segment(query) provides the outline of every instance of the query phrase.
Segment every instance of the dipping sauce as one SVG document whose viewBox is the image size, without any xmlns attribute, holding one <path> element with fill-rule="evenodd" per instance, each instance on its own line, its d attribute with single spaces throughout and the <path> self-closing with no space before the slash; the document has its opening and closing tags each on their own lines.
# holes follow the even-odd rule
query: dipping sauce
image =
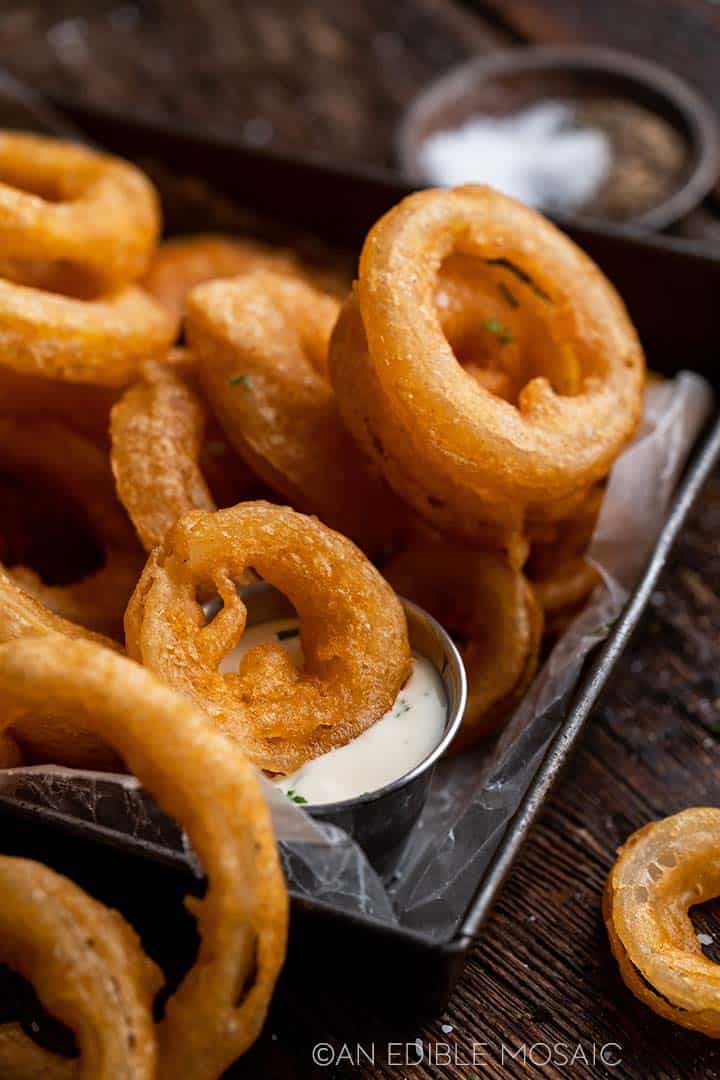
<svg viewBox="0 0 720 1080">
<path fill-rule="evenodd" d="M 441 678 L 429 660 L 413 652 L 413 672 L 389 711 L 364 732 L 348 743 L 307 762 L 292 774 L 275 780 L 293 801 L 315 805 L 341 801 L 378 790 L 409 772 L 432 752 L 443 736 L 447 717 L 447 702 Z M 223 658 L 218 670 L 223 673 L 237 670 L 242 656 L 255 646 L 270 641 L 278 642 L 300 668 L 304 661 L 296 616 L 269 621 L 247 628 L 239 644 Z"/>
</svg>

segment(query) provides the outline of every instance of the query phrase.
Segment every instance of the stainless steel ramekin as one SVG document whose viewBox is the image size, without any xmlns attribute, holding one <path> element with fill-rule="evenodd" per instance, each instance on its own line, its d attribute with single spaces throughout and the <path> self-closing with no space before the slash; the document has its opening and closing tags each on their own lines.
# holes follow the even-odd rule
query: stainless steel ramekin
<svg viewBox="0 0 720 1080">
<path fill-rule="evenodd" d="M 313 818 L 339 826 L 357 841 L 378 873 L 385 877 L 392 874 L 426 801 L 435 766 L 452 741 L 460 725 L 465 708 L 467 691 L 465 671 L 461 657 L 449 636 L 439 623 L 418 606 L 401 598 L 407 619 L 411 649 L 431 661 L 441 677 L 447 700 L 447 716 L 443 737 L 433 751 L 409 772 L 376 791 L 338 802 L 307 806 L 307 811 Z M 248 626 L 294 614 L 288 600 L 271 585 L 262 582 L 242 588 L 242 597 L 248 608 Z"/>
</svg>

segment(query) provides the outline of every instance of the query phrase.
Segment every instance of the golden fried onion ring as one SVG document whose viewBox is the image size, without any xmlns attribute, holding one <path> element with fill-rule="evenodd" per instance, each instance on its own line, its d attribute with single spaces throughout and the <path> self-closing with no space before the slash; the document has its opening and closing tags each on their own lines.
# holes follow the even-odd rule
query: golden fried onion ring
<svg viewBox="0 0 720 1080">
<path fill-rule="evenodd" d="M 601 579 L 599 573 L 585 555 L 593 534 L 602 503 L 604 492 L 601 487 L 595 487 L 589 494 L 577 512 L 565 521 L 548 526 L 548 536 L 532 544 L 526 572 L 532 583 L 536 597 L 548 618 L 545 631 L 553 631 L 564 626 L 567 615 L 576 613 Z"/>
<path fill-rule="evenodd" d="M 104 565 L 81 581 L 65 585 L 46 585 L 33 570 L 24 567 L 10 568 L 13 574 L 24 587 L 52 610 L 72 621 L 112 637 L 121 636 L 124 610 L 136 583 L 141 563 L 140 553 L 131 526 L 115 496 L 112 476 L 105 454 L 90 440 L 58 423 L 0 414 L 0 466 L 21 475 L 26 471 L 34 471 L 48 478 L 57 490 L 83 507 L 105 555 Z"/>
<path fill-rule="evenodd" d="M 150 551 L 162 541 L 171 525 L 191 509 L 215 510 L 215 503 L 199 465 L 206 415 L 204 404 L 174 364 L 145 365 L 142 380 L 131 386 L 111 411 L 111 462 L 119 497 L 127 511 L 146 550 Z"/>
<path fill-rule="evenodd" d="M 190 236 L 176 237 L 162 243 L 156 250 L 149 268 L 141 284 L 179 323 L 188 293 L 196 286 L 214 280 L 239 276 L 261 268 L 288 274 L 300 274 L 300 264 L 295 254 L 251 239 L 213 234 L 198 234 Z"/>
<path fill-rule="evenodd" d="M 45 1050 L 24 1034 L 18 1024 L 0 1025 L 0 1073 L 15 1080 L 31 1080 L 46 1076 L 79 1080 L 155 1080 L 157 1047 L 151 1007 L 163 978 L 153 962 L 143 952 L 136 934 L 120 915 L 94 900 L 74 883 L 37 862 L 0 855 L 0 958 L 32 983 L 46 1009 L 75 1033 L 80 1051 L 79 1059 L 64 1059 Z"/>
<path fill-rule="evenodd" d="M 104 290 L 113 289 L 133 281 L 145 271 L 160 231 L 159 201 L 153 185 L 142 172 L 129 163 L 82 146 L 39 135 L 6 131 L 0 133 L 0 227 L 3 256 L 15 260 L 62 262 L 87 270 Z"/>
<path fill-rule="evenodd" d="M 33 762 L 58 764 L 76 768 L 114 770 L 120 766 L 117 757 L 103 741 L 79 722 L 78 717 L 62 717 L 54 715 L 51 703 L 32 716 L 20 718 L 11 732 L 4 732 L 5 739 L 0 754 L 0 767 L 12 767 L 21 763 L 20 756 L 24 751 Z M 0 564 L 0 644 L 20 639 L 59 635 L 65 638 L 91 641 L 117 651 L 122 651 L 118 643 L 88 630 L 56 615 L 18 585 Z M 0 711 L 6 707 L 0 694 Z"/>
<path fill-rule="evenodd" d="M 0 279 L 0 354 L 3 366 L 25 374 L 114 387 L 125 386 L 146 359 L 163 355 L 176 335 L 174 325 L 168 314 L 144 292 L 135 286 L 129 286 L 95 299 L 87 300 L 47 292 Z"/>
<path fill-rule="evenodd" d="M 611 945 L 623 979 L 632 993 L 661 1016 L 687 1028 L 720 1038 L 720 968 L 703 954 L 688 913 L 689 908 L 720 895 L 720 809 L 713 807 L 691 808 L 662 820 L 650 823 L 633 834 L 620 849 L 607 882 L 603 900 L 603 912 Z"/>
<path fill-rule="evenodd" d="M 342 425 L 326 371 L 328 339 L 338 313 L 338 301 L 297 278 L 260 270 L 232 281 L 216 281 L 194 289 L 187 301 L 186 334 L 197 363 L 200 382 L 227 436 L 255 473 L 296 508 L 319 516 L 323 521 L 354 539 L 366 550 L 380 550 L 400 525 L 397 503 L 369 460 L 358 449 Z"/>
<path fill-rule="evenodd" d="M 382 571 L 398 594 L 414 601 L 431 613 L 456 640 L 466 668 L 468 683 L 468 699 L 462 725 L 453 745 L 453 750 L 463 749 L 495 731 L 512 712 L 526 691 L 537 669 L 543 622 L 542 612 L 526 579 L 503 558 L 491 551 L 475 551 L 448 544 L 413 546 L 393 558 Z"/>
<path fill-rule="evenodd" d="M 636 428 L 641 413 L 644 372 L 643 352 L 620 299 L 594 263 L 544 218 L 515 201 L 485 187 L 469 186 L 453 190 L 422 191 L 406 198 L 375 225 L 364 242 L 356 294 L 346 302 L 331 341 L 329 369 L 343 419 L 363 449 L 374 458 L 395 490 L 438 528 L 473 540 L 488 539 L 487 525 L 500 534 L 521 530 L 527 521 L 566 518 L 591 485 L 603 477 Z M 511 283 L 521 303 L 544 304 L 546 335 L 562 362 L 553 361 L 552 373 L 536 372 L 519 393 L 516 407 L 487 392 L 461 368 L 443 332 L 436 302 L 438 275 L 445 260 L 453 254 L 472 255 L 488 263 L 488 273 Z M 569 375 L 576 364 L 581 376 L 579 393 L 556 393 L 550 380 L 559 372 Z"/>
<path fill-rule="evenodd" d="M 158 1029 L 160 1052 L 157 1080 L 215 1080 L 258 1037 L 284 957 L 287 932 L 287 896 L 268 811 L 255 772 L 237 747 L 213 727 L 191 702 L 133 662 L 91 642 L 50 637 L 0 645 L 0 699 L 7 703 L 1 722 L 10 727 L 20 713 L 34 714 L 50 700 L 59 714 L 79 718 L 112 746 L 158 803 L 186 830 L 209 880 L 204 899 L 191 901 L 201 940 L 196 962 L 170 1000 Z"/>
<path fill-rule="evenodd" d="M 234 738 L 258 767 L 277 773 L 290 773 L 309 759 L 350 741 L 389 710 L 410 672 L 411 663 L 404 612 L 391 588 L 351 541 L 312 518 L 266 503 L 254 501 L 211 514 L 195 511 L 180 520 L 150 558 L 128 608 L 125 625 L 128 653 L 193 699 L 221 729 Z M 218 666 L 223 656 L 241 640 L 247 612 L 234 584 L 250 567 L 284 593 L 298 612 L 305 665 L 300 671 L 277 643 L 253 647 L 242 660 L 238 673 L 219 674 Z M 213 584 L 224 606 L 208 625 L 195 591 Z"/>
</svg>

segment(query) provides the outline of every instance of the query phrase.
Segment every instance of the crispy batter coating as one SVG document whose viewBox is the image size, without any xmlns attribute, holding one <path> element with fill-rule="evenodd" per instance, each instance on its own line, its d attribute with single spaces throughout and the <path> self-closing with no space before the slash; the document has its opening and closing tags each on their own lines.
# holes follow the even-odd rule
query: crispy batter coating
<svg viewBox="0 0 720 1080">
<path fill-rule="evenodd" d="M 2 750 L 2 768 L 21 764 L 21 753 L 26 754 L 31 762 L 57 764 L 80 768 L 111 770 L 119 768 L 121 763 L 105 742 L 79 722 L 78 717 L 55 716 L 50 702 L 32 716 L 19 718 L 10 733 L 5 731 L 5 741 Z M 122 652 L 118 643 L 88 630 L 57 615 L 20 587 L 0 564 L 0 644 L 20 639 L 59 635 L 68 639 L 87 640 Z M 6 704 L 0 695 L 0 708 L 4 709 Z"/>
<path fill-rule="evenodd" d="M 142 285 L 179 323 L 182 317 L 185 300 L 190 291 L 196 286 L 213 280 L 236 277 L 262 268 L 292 275 L 300 274 L 300 262 L 293 252 L 276 248 L 252 239 L 210 233 L 173 238 L 162 243 L 156 250 Z"/>
<path fill-rule="evenodd" d="M 192 509 L 215 510 L 215 504 L 199 465 L 206 415 L 204 404 L 174 364 L 146 365 L 141 380 L 128 389 L 111 412 L 111 463 L 119 497 L 128 513 L 147 552 L 161 542 L 172 524 Z"/>
<path fill-rule="evenodd" d="M 314 519 L 268 503 L 252 502 L 214 513 L 192 512 L 174 526 L 163 545 L 152 553 L 128 608 L 125 626 L 129 653 L 193 699 L 222 730 L 233 736 L 255 764 L 274 773 L 289 773 L 313 757 L 344 744 L 370 726 L 389 709 L 410 673 L 411 663 L 404 612 L 392 589 L 353 543 Z M 225 654 L 241 640 L 247 612 L 234 583 L 251 567 L 288 597 L 298 613 L 305 666 L 299 671 L 279 645 L 267 644 L 250 649 L 236 673 L 219 674 L 218 665 Z M 196 590 L 212 585 L 223 601 L 223 609 L 207 624 Z"/>
<path fill-rule="evenodd" d="M 544 618 L 530 585 L 521 572 L 493 551 L 475 551 L 456 545 L 440 543 L 410 547 L 391 560 L 383 571 L 397 593 L 419 604 L 434 616 L 456 640 L 464 661 L 468 682 L 468 700 L 461 728 L 453 744 L 453 750 L 463 749 L 497 730 L 511 714 L 531 682 L 537 668 Z"/>
<path fill-rule="evenodd" d="M 603 899 L 603 911 L 610 942 L 623 979 L 633 994 L 661 1016 L 681 1026 L 720 1038 L 720 972 L 717 965 L 704 955 L 688 913 L 690 907 L 720 895 L 720 809 L 713 807 L 690 808 L 663 820 L 653 822 L 636 831 L 619 850 L 618 857 L 608 878 Z"/>
<path fill-rule="evenodd" d="M 159 971 L 143 952 L 136 934 L 120 915 L 97 902 L 69 880 L 37 862 L 0 855 L 0 959 L 31 981 L 44 1007 L 76 1035 L 80 1059 L 64 1059 L 38 1046 L 15 1024 L 0 1026 L 0 1075 L 17 1080 L 148 1080 L 156 1076 L 157 1044 L 152 1015 L 153 1000 L 163 980 Z"/>
<path fill-rule="evenodd" d="M 201 939 L 196 962 L 168 1002 L 158 1030 L 160 1054 L 156 1080 L 214 1080 L 258 1038 L 285 954 L 288 904 L 268 809 L 255 772 L 238 747 L 213 727 L 191 702 L 137 664 L 94 643 L 53 637 L 16 641 L 0 646 L 0 698 L 7 702 L 2 721 L 9 726 L 20 713 L 34 714 L 49 699 L 60 714 L 79 718 L 111 744 L 148 791 L 187 833 L 209 879 L 204 899 L 191 901 Z"/>
<path fill-rule="evenodd" d="M 172 524 L 191 509 L 213 509 L 235 504 L 257 493 L 258 482 L 228 442 L 214 417 L 208 410 L 197 383 L 194 359 L 187 350 L 174 349 L 164 361 L 144 364 L 140 380 L 131 386 L 113 408 L 111 416 L 111 462 L 119 497 L 126 509 L 146 550 L 151 551 L 164 537 Z"/>
<path fill-rule="evenodd" d="M 363 449 L 372 456 L 396 491 L 442 531 L 476 541 L 502 543 L 507 531 L 521 531 L 527 522 L 563 519 L 574 511 L 591 485 L 603 477 L 634 432 L 641 414 L 644 371 L 643 352 L 620 299 L 598 268 L 572 242 L 538 214 L 487 187 L 469 187 L 419 192 L 405 199 L 374 226 L 364 243 L 356 292 L 345 303 L 331 340 L 329 370 L 343 419 Z M 460 365 L 443 330 L 436 299 L 439 270 L 448 257 L 457 254 L 482 259 L 496 277 L 501 271 L 519 302 L 545 312 L 543 324 L 547 344 L 528 360 L 516 406 L 486 391 Z M 572 371 L 579 372 L 580 386 L 575 392 Z"/>
<path fill-rule="evenodd" d="M 57 138 L 12 131 L 0 132 L 0 228 L 3 256 L 17 261 L 28 260 L 33 271 L 39 261 L 66 264 L 89 272 L 103 290 L 116 289 L 137 279 L 145 271 L 159 236 L 161 221 L 158 195 L 147 176 L 129 162 Z"/>
<path fill-rule="evenodd" d="M 359 450 L 342 425 L 326 372 L 328 339 L 338 311 L 338 301 L 300 280 L 267 271 L 257 271 L 233 281 L 216 282 L 196 288 L 187 301 L 186 333 L 197 362 L 200 381 L 226 433 L 253 471 L 293 506 L 317 516 L 370 551 L 382 549 L 401 526 L 398 505 L 373 465 Z"/>
<path fill-rule="evenodd" d="M 86 300 L 49 292 L 0 279 L 0 354 L 3 366 L 24 374 L 120 388 L 128 383 L 144 361 L 164 354 L 174 339 L 175 327 L 169 315 L 143 291 L 132 285 L 94 299 Z"/>
</svg>

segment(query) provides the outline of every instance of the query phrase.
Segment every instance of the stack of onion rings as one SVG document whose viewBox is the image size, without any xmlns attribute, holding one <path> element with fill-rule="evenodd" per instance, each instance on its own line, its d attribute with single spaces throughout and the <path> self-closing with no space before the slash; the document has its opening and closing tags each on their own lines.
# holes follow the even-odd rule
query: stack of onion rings
<svg viewBox="0 0 720 1080">
<path fill-rule="evenodd" d="M 565 519 L 582 501 L 590 487 L 601 479 L 635 430 L 641 414 L 644 373 L 643 353 L 622 303 L 598 268 L 567 238 L 535 212 L 487 188 L 470 186 L 449 191 L 425 191 L 409 196 L 376 224 L 363 245 L 357 290 L 345 304 L 331 342 L 329 370 L 343 418 L 362 448 L 372 456 L 398 494 L 441 530 L 473 541 L 501 543 L 508 532 L 521 531 L 528 522 Z M 454 253 L 483 259 L 493 273 L 511 281 L 523 304 L 544 305 L 546 332 L 560 358 L 548 373 L 533 372 L 513 406 L 488 392 L 462 370 L 442 330 L 436 302 L 438 274 L 445 260 Z M 580 391 L 560 394 L 552 388 L 558 372 L 570 373 L 576 369 Z"/>
<path fill-rule="evenodd" d="M 187 301 L 186 333 L 197 362 L 199 379 L 228 437 L 253 471 L 292 505 L 319 516 L 326 523 L 352 537 L 367 551 L 382 549 L 400 528 L 397 503 L 368 459 L 358 449 L 342 425 L 326 372 L 327 343 L 339 309 L 336 300 L 297 278 L 260 270 L 231 281 L 217 281 L 194 289 Z"/>
<path fill-rule="evenodd" d="M 205 898 L 191 902 L 202 941 L 195 964 L 168 1002 L 158 1033 L 160 1052 L 157 1080 L 215 1080 L 258 1037 L 284 956 L 287 932 L 287 897 L 268 810 L 255 773 L 238 748 L 211 726 L 190 702 L 137 664 L 93 643 L 52 636 L 0 645 L 0 698 L 5 704 L 1 724 L 11 727 L 23 714 L 34 715 L 50 700 L 60 716 L 77 716 L 115 749 L 142 784 L 187 832 L 209 880 Z"/>
<path fill-rule="evenodd" d="M 151 556 L 128 608 L 125 627 L 128 653 L 192 698 L 222 730 L 232 735 L 256 765 L 273 773 L 290 773 L 309 759 L 348 742 L 380 718 L 390 708 L 410 672 L 410 656 L 404 612 L 394 592 L 354 544 L 315 519 L 266 503 L 256 501 L 213 513 L 192 512 L 178 522 Z M 235 585 L 250 567 L 286 595 L 299 615 L 305 669 L 299 672 L 280 645 L 268 644 L 250 649 L 237 673 L 220 674 L 217 667 L 225 654 L 239 642 L 245 627 L 246 610 Z M 198 587 L 213 585 L 224 603 L 221 610 L 208 625 L 196 595 Z"/>
<path fill-rule="evenodd" d="M 145 175 L 128 163 L 74 144 L 17 132 L 0 132 L 0 233 L 2 252 L 0 267 L 0 347 L 2 366 L 24 374 L 108 386 L 122 386 L 143 359 L 164 353 L 174 336 L 173 319 L 144 292 L 131 284 L 146 270 L 161 226 L 157 195 Z"/>
<path fill-rule="evenodd" d="M 0 228 L 3 256 L 18 261 L 60 263 L 82 268 L 100 282 L 104 290 L 115 289 L 139 278 L 146 269 L 159 236 L 160 214 L 156 192 L 147 177 L 130 163 L 72 143 L 38 135 L 0 131 Z"/>
<path fill-rule="evenodd" d="M 554 634 L 559 633 L 578 612 L 601 578 L 594 566 L 585 556 L 596 525 L 604 493 L 601 486 L 592 489 L 577 512 L 565 521 L 548 527 L 547 535 L 532 544 L 526 572 L 532 583 L 536 596 L 546 615 L 546 632 Z"/>
<path fill-rule="evenodd" d="M 612 948 L 624 981 L 633 994 L 661 1016 L 687 1028 L 720 1038 L 720 990 L 717 964 L 704 956 L 687 910 L 720 894 L 720 866 L 717 855 L 720 844 L 720 809 L 714 807 L 691 808 L 666 819 L 648 824 L 633 834 L 622 847 L 608 879 L 603 900 L 603 912 Z"/>
</svg>

